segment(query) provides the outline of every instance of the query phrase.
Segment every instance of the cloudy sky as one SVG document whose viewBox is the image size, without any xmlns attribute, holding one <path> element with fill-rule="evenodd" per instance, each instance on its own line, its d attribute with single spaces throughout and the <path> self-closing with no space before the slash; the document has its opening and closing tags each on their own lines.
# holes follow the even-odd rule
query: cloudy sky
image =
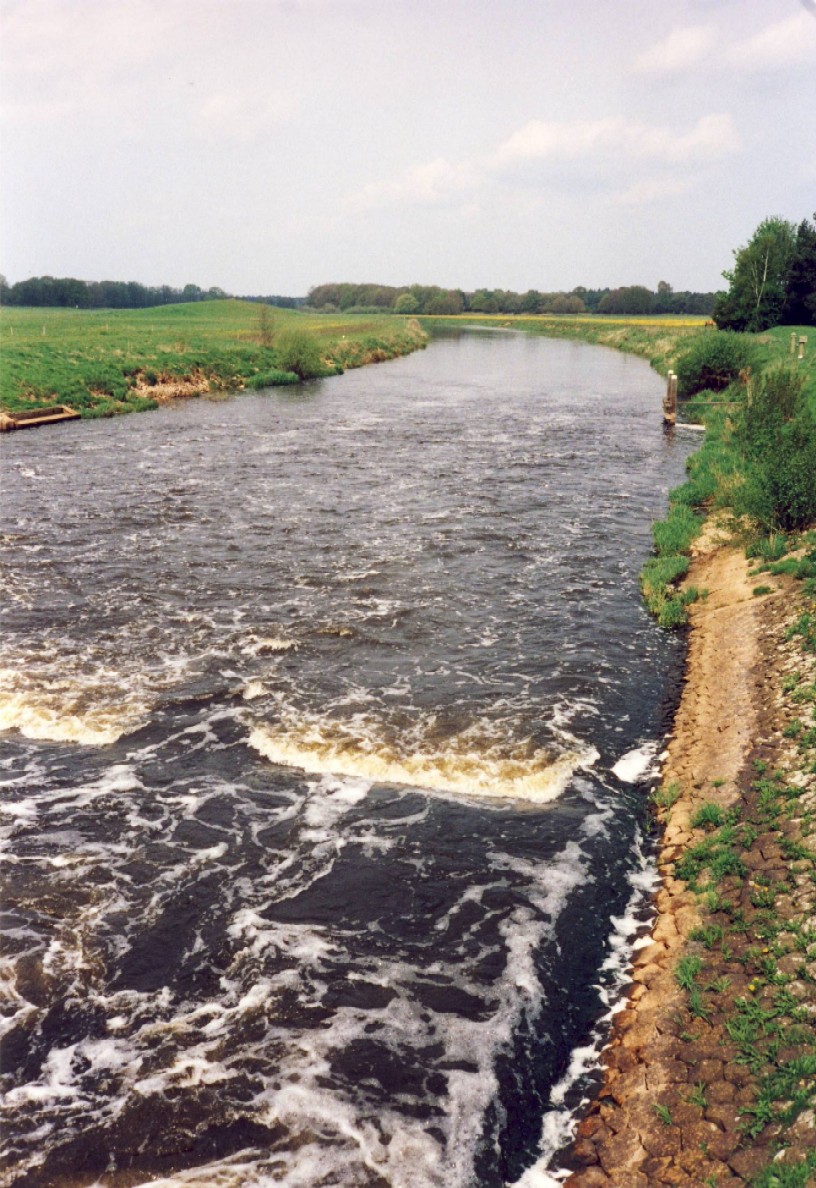
<svg viewBox="0 0 816 1188">
<path fill-rule="evenodd" d="M 720 288 L 720 272 L 763 217 L 776 214 L 797 221 L 816 211 L 816 0 L 343 0 L 0 0 L 0 152 L 0 269 L 11 282 L 36 274 L 222 287 L 230 292 L 303 294 L 315 283 L 344 280 L 546 290 L 667 281 L 679 290 Z"/>
</svg>

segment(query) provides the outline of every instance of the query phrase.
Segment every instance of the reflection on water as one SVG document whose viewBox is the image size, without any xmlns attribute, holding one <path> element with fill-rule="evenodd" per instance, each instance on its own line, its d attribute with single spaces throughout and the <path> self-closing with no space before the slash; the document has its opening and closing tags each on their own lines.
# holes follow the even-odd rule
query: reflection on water
<svg viewBox="0 0 816 1188">
<path fill-rule="evenodd" d="M 128 420 L 88 423 L 4 440 L 4 653 L 0 679 L 2 821 L 7 875 L 2 1039 L 7 1184 L 383 1185 L 392 1188 L 502 1186 L 556 1153 L 597 1062 L 598 1020 L 615 1003 L 631 944 L 647 916 L 652 873 L 638 834 L 644 783 L 665 727 L 680 662 L 680 642 L 657 631 L 640 606 L 636 577 L 668 488 L 680 479 L 686 446 L 662 434 L 658 380 L 642 362 L 595 347 L 510 336 L 445 339 L 419 355 L 291 392 L 187 403 Z"/>
</svg>

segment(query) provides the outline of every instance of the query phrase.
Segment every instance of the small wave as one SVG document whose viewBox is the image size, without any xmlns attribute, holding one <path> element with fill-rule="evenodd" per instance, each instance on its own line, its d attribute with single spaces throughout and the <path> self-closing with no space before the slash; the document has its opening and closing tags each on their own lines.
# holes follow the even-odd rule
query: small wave
<svg viewBox="0 0 816 1188">
<path fill-rule="evenodd" d="M 136 728 L 143 719 L 145 707 L 139 704 L 117 704 L 103 698 L 98 700 L 89 698 L 89 690 L 66 681 L 51 681 L 47 688 L 23 687 L 22 675 L 3 669 L 0 673 L 0 731 L 15 730 L 29 739 L 59 742 L 75 742 L 92 746 L 103 746 L 115 742 L 124 734 Z"/>
<path fill-rule="evenodd" d="M 541 805 L 558 798 L 578 769 L 591 767 L 599 756 L 595 748 L 576 749 L 555 753 L 542 749 L 517 748 L 517 752 L 499 747 L 492 738 L 479 739 L 473 729 L 447 739 L 440 748 L 431 745 L 404 754 L 369 728 L 354 735 L 334 722 L 307 723 L 281 728 L 258 726 L 251 731 L 248 743 L 273 763 L 313 774 L 341 776 L 490 800 L 522 800 Z"/>
<path fill-rule="evenodd" d="M 275 636 L 269 637 L 260 637 L 251 635 L 240 650 L 245 654 L 253 656 L 283 652 L 293 649 L 297 649 L 299 645 L 295 640 Z"/>
</svg>

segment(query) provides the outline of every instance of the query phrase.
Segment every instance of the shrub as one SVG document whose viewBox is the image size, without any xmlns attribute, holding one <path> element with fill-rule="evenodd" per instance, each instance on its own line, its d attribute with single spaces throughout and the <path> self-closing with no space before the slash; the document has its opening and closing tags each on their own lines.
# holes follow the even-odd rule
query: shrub
<svg viewBox="0 0 816 1188">
<path fill-rule="evenodd" d="M 302 330 L 292 330 L 280 337 L 277 349 L 278 360 L 280 370 L 293 373 L 303 380 L 326 375 L 329 371 L 321 356 L 318 343 L 311 335 Z"/>
<path fill-rule="evenodd" d="M 743 448 L 747 466 L 747 479 L 743 494 L 743 509 L 764 528 L 790 531 L 803 528 L 816 519 L 816 419 L 804 396 L 803 377 L 784 366 L 767 371 L 750 388 L 744 419 Z"/>
<path fill-rule="evenodd" d="M 737 379 L 741 371 L 752 366 L 756 359 L 756 349 L 751 337 L 725 330 L 713 333 L 709 331 L 693 337 L 676 364 L 680 395 L 689 396 L 706 389 L 716 392 L 722 391 Z"/>
</svg>

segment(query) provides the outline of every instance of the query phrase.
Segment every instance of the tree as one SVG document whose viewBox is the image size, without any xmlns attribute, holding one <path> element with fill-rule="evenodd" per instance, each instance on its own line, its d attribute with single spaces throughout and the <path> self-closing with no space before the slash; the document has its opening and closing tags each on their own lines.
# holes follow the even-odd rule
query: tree
<svg viewBox="0 0 816 1188">
<path fill-rule="evenodd" d="M 582 299 L 574 294 L 559 293 L 554 295 L 550 303 L 550 311 L 554 314 L 580 314 L 586 312 L 586 307 Z"/>
<path fill-rule="evenodd" d="M 771 217 L 760 223 L 748 243 L 734 252 L 735 262 L 733 269 L 724 271 L 723 276 L 729 283 L 728 292 L 718 295 L 713 316 L 719 328 L 758 332 L 781 323 L 785 302 L 788 274 L 796 249 L 796 230 L 793 224 L 778 217 Z"/>
<path fill-rule="evenodd" d="M 498 312 L 498 304 L 493 294 L 489 290 L 481 289 L 473 293 L 470 298 L 470 311 L 478 313 L 494 313 Z"/>
<path fill-rule="evenodd" d="M 400 295 L 395 302 L 394 309 L 395 313 L 402 314 L 416 314 L 419 310 L 419 304 L 415 296 L 411 292 L 407 292 Z"/>
<path fill-rule="evenodd" d="M 816 325 L 816 226 L 811 225 L 807 220 L 803 220 L 797 230 L 793 255 L 788 273 L 782 317 L 785 324 L 794 325 Z"/>
<path fill-rule="evenodd" d="M 651 312 L 653 297 L 652 292 L 645 287 L 636 285 L 621 287 L 606 294 L 600 301 L 598 305 L 598 313 L 603 314 L 634 315 L 642 315 Z"/>
<path fill-rule="evenodd" d="M 656 314 L 665 314 L 671 312 L 673 305 L 673 287 L 667 282 L 663 280 L 658 282 L 656 293 L 652 307 L 652 312 Z"/>
</svg>

